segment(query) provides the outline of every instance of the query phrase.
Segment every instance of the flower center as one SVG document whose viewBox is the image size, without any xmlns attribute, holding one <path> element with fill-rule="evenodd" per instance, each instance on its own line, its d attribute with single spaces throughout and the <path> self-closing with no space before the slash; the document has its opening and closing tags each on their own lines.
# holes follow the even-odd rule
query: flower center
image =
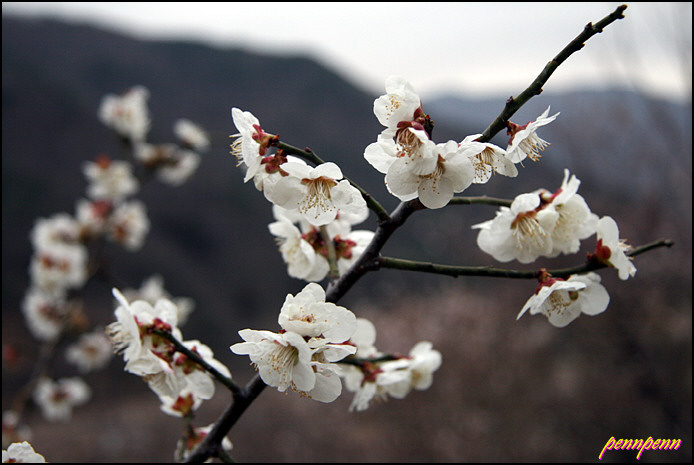
<svg viewBox="0 0 694 465">
<path fill-rule="evenodd" d="M 539 138 L 535 133 L 531 133 L 531 134 L 520 142 L 519 147 L 530 159 L 534 161 L 538 161 L 541 157 L 539 152 L 543 151 L 546 147 L 550 145 L 549 143 Z"/>
<path fill-rule="evenodd" d="M 512 233 L 516 240 L 518 246 L 520 247 L 524 244 L 533 244 L 539 247 L 543 244 L 547 234 L 536 219 L 536 212 L 534 211 L 523 212 L 519 213 L 511 224 L 513 231 Z"/>
<path fill-rule="evenodd" d="M 313 209 L 317 209 L 316 218 L 320 212 L 332 210 L 336 208 L 332 202 L 330 191 L 331 188 L 337 185 L 337 182 L 331 178 L 322 176 L 315 179 L 309 179 L 305 178 L 301 181 L 307 188 L 306 194 L 298 206 L 300 212 L 304 214 Z"/>
<path fill-rule="evenodd" d="M 568 298 L 568 293 L 559 291 L 561 292 L 553 292 L 545 302 L 544 305 L 548 317 L 554 315 L 562 315 L 566 310 L 572 303 L 572 299 L 570 297 L 567 301 L 564 297 L 566 294 Z"/>
</svg>

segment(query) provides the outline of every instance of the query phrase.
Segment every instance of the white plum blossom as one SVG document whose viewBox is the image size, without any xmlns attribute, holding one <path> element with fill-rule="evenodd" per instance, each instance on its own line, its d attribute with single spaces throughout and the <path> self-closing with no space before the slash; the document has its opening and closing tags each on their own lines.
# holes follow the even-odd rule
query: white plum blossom
<svg viewBox="0 0 694 465">
<path fill-rule="evenodd" d="M 518 319 L 529 310 L 531 314 L 542 314 L 546 316 L 551 324 L 556 327 L 565 327 L 583 313 L 593 316 L 603 312 L 609 304 L 609 295 L 604 287 L 600 283 L 600 276 L 592 272 L 585 275 L 572 275 L 567 280 L 545 277 L 533 296 L 530 297 L 518 315 Z"/>
<path fill-rule="evenodd" d="M 277 220 L 269 225 L 269 230 L 275 237 L 284 261 L 287 265 L 289 276 L 308 281 L 321 281 L 330 273 L 329 252 L 328 248 L 331 240 L 337 262 L 337 272 L 342 276 L 362 254 L 373 238 L 374 232 L 365 230 L 352 230 L 350 225 L 363 221 L 369 213 L 367 209 L 354 214 L 339 211 L 335 220 L 321 228 L 310 225 L 296 210 L 292 211 L 273 205 L 273 214 Z M 294 223 L 299 223 L 300 229 Z"/>
<path fill-rule="evenodd" d="M 83 172 L 89 182 L 87 190 L 87 195 L 94 200 L 108 200 L 112 202 L 120 202 L 125 198 L 135 193 L 139 190 L 139 183 L 133 174 L 132 170 L 132 166 L 129 162 L 120 160 L 113 160 L 109 157 L 105 155 L 101 155 L 93 162 L 88 161 L 83 163 Z"/>
<path fill-rule="evenodd" d="M 140 376 L 156 374 L 162 371 L 172 371 L 171 367 L 158 354 L 163 350 L 160 346 L 168 345 L 159 337 L 152 334 L 151 329 L 157 328 L 169 331 L 177 340 L 182 340 L 180 331 L 177 327 L 178 319 L 178 312 L 174 304 L 166 299 L 160 299 L 153 305 L 143 300 L 139 300 L 129 303 L 120 291 L 114 288 L 113 294 L 119 304 L 115 311 L 116 321 L 108 325 L 106 330 L 117 354 L 122 354 L 126 363 L 125 370 Z"/>
<path fill-rule="evenodd" d="M 20 442 L 11 443 L 6 450 L 2 449 L 2 463 L 46 463 L 45 458 L 40 454 L 36 453 L 30 443 L 26 441 Z"/>
<path fill-rule="evenodd" d="M 257 368 L 262 379 L 267 385 L 275 387 L 282 393 L 290 387 L 296 391 L 305 392 L 312 390 L 315 386 L 315 380 L 316 374 L 311 366 L 312 351 L 305 339 L 301 335 L 289 331 L 278 333 L 262 330 L 243 329 L 238 332 L 244 342 L 231 345 L 232 352 L 239 355 L 248 355 L 253 363 Z"/>
<path fill-rule="evenodd" d="M 374 102 L 373 110 L 380 123 L 388 129 L 390 133 L 390 137 L 394 136 L 400 122 L 405 121 L 412 121 L 416 118 L 415 114 L 421 106 L 421 100 L 411 83 L 404 78 L 399 76 L 389 76 L 385 82 L 386 94 L 379 97 Z"/>
<path fill-rule="evenodd" d="M 331 343 L 341 343 L 346 341 L 356 332 L 356 317 L 352 312 L 345 308 L 330 302 L 325 302 L 325 292 L 319 284 L 309 283 L 295 296 L 288 294 L 281 309 L 278 321 L 283 330 L 295 332 L 306 337 L 321 337 Z"/>
<path fill-rule="evenodd" d="M 385 400 L 390 397 L 402 399 L 413 389 L 420 390 L 428 389 L 433 381 L 433 373 L 441 366 L 441 354 L 435 350 L 430 342 L 424 341 L 417 343 L 406 356 L 385 355 L 375 347 L 376 331 L 374 326 L 369 320 L 362 318 L 357 318 L 357 329 L 349 342 L 358 348 L 353 359 L 348 363 L 340 363 L 341 369 L 340 375 L 344 380 L 346 389 L 355 394 L 348 411 L 362 411 L 368 408 L 372 400 Z"/>
<path fill-rule="evenodd" d="M 177 138 L 187 147 L 200 152 L 206 151 L 210 145 L 209 135 L 199 126 L 187 119 L 178 119 L 174 124 L 173 131 Z"/>
<path fill-rule="evenodd" d="M 474 177 L 474 170 L 470 159 L 465 156 L 458 143 L 453 140 L 446 143 L 436 145 L 434 151 L 436 161 L 434 169 L 427 174 L 416 174 L 411 168 L 407 157 L 398 158 L 391 166 L 386 176 L 386 182 L 392 193 L 402 200 L 409 199 L 415 194 L 425 207 L 433 209 L 441 208 L 448 204 L 454 194 L 461 192 L 471 185 Z"/>
<path fill-rule="evenodd" d="M 254 179 L 262 167 L 260 162 L 266 157 L 267 151 L 271 144 L 278 140 L 277 136 L 271 134 L 265 133 L 261 127 L 258 119 L 250 112 L 241 110 L 237 108 L 232 108 L 231 113 L 234 124 L 239 132 L 233 136 L 235 139 L 231 146 L 231 153 L 236 157 L 240 164 L 243 163 L 247 170 L 245 175 L 244 182 Z M 255 182 L 257 190 L 263 190 L 263 185 L 256 180 Z"/>
<path fill-rule="evenodd" d="M 514 163 L 507 156 L 506 151 L 495 145 L 490 143 L 476 141 L 482 134 L 475 134 L 466 137 L 460 144 L 463 154 L 469 158 L 474 168 L 474 177 L 472 183 L 481 184 L 488 182 L 494 172 L 508 177 L 516 177 L 518 173 Z"/>
<path fill-rule="evenodd" d="M 149 93 L 147 89 L 141 86 L 137 86 L 132 88 L 122 95 L 115 95 L 111 94 L 107 95 L 102 99 L 98 112 L 98 117 L 100 121 L 108 127 L 112 129 L 121 136 L 133 142 L 144 140 L 146 135 L 150 128 L 151 123 L 147 103 L 149 97 Z"/>
<path fill-rule="evenodd" d="M 315 226 L 327 225 L 337 217 L 338 210 L 350 213 L 358 213 L 367 208 L 366 203 L 360 192 L 347 181 L 343 179 L 343 174 L 339 167 L 331 162 L 321 164 L 313 168 L 300 163 L 288 162 L 282 166 L 289 174 L 270 186 L 265 186 L 265 196 L 274 204 L 289 210 L 297 209 L 306 221 Z"/>
<path fill-rule="evenodd" d="M 272 223 L 268 226 L 271 233 L 276 237 L 280 252 L 284 261 L 287 265 L 287 269 L 289 276 L 308 281 L 319 281 L 325 278 L 329 270 L 330 266 L 326 258 L 321 255 L 317 254 L 314 248 L 303 236 L 300 230 L 289 220 L 284 217 Z"/>
<path fill-rule="evenodd" d="M 64 378 L 57 381 L 44 377 L 39 380 L 33 394 L 33 399 L 40 408 L 44 418 L 50 421 L 68 421 L 71 417 L 72 409 L 87 402 L 91 396 L 91 390 L 80 377 Z"/>
<path fill-rule="evenodd" d="M 112 358 L 112 347 L 110 341 L 107 336 L 102 330 L 82 334 L 77 341 L 69 346 L 66 350 L 65 355 L 68 362 L 77 366 L 81 373 L 85 373 L 97 370 L 105 367 Z"/>
<path fill-rule="evenodd" d="M 168 369 L 144 376 L 150 387 L 162 400 L 164 405 L 168 399 L 175 399 L 182 395 L 191 395 L 196 405 L 200 404 L 197 400 L 206 400 L 213 397 L 215 390 L 215 385 L 211 375 L 195 362 L 182 353 L 170 351 L 160 351 L 156 354 L 168 365 Z M 181 342 L 184 346 L 201 357 L 206 362 L 221 374 L 227 377 L 231 377 L 228 368 L 214 358 L 214 354 L 210 348 L 196 340 Z"/>
<path fill-rule="evenodd" d="M 557 222 L 559 215 L 552 207 L 541 208 L 541 196 L 535 193 L 517 195 L 510 207 L 501 207 L 497 213 L 495 218 L 473 226 L 472 229 L 480 229 L 477 239 L 477 243 L 481 250 L 491 255 L 500 262 L 507 262 L 515 259 L 522 263 L 531 263 L 541 256 L 548 256 L 553 250 L 552 232 Z"/>
<path fill-rule="evenodd" d="M 199 364 L 180 350 L 170 341 L 158 333 L 162 331 L 170 334 L 191 352 L 196 354 L 223 376 L 230 377 L 229 369 L 215 359 L 211 349 L 198 341 L 182 341 L 181 332 L 177 327 L 178 319 L 178 312 L 174 304 L 168 299 L 161 298 L 153 305 L 143 299 L 129 303 L 120 291 L 114 288 L 113 293 L 120 305 L 115 312 L 117 321 L 109 325 L 107 330 L 116 352 L 122 354 L 126 363 L 125 370 L 142 377 L 160 398 L 162 410 L 173 415 L 186 415 L 199 406 L 202 400 L 210 399 L 214 395 L 215 389 L 214 379 Z"/>
<path fill-rule="evenodd" d="M 549 195 L 547 200 L 558 214 L 555 226 L 552 232 L 553 250 L 548 256 L 553 257 L 561 253 L 568 254 L 576 253 L 580 247 L 580 241 L 596 233 L 598 216 L 591 212 L 583 197 L 577 193 L 580 182 L 573 174 L 569 179 L 569 172 L 566 168 L 564 172 L 565 176 L 560 189 L 552 195 Z"/>
<path fill-rule="evenodd" d="M 400 399 L 404 398 L 412 389 L 421 390 L 425 390 L 429 388 L 433 382 L 433 373 L 441 366 L 441 353 L 433 349 L 433 344 L 428 341 L 421 341 L 414 346 L 410 351 L 407 357 L 403 357 L 397 360 L 384 362 L 379 366 L 386 374 L 386 380 L 387 392 L 392 397 Z M 403 372 L 406 376 L 401 376 Z"/>
<path fill-rule="evenodd" d="M 550 106 L 534 121 L 529 122 L 524 125 L 518 125 L 509 121 L 507 133 L 510 137 L 506 152 L 509 159 L 515 163 L 521 163 L 526 157 L 536 162 L 541 157 L 540 152 L 544 150 L 550 143 L 537 136 L 536 132 L 539 127 L 546 125 L 555 120 L 559 113 L 549 117 Z"/>
<path fill-rule="evenodd" d="M 595 255 L 598 260 L 618 270 L 619 278 L 625 280 L 634 276 L 637 270 L 632 261 L 631 257 L 625 255 L 631 248 L 624 239 L 620 239 L 618 226 L 615 220 L 608 216 L 604 216 L 597 222 L 597 245 Z"/>
<path fill-rule="evenodd" d="M 372 242 L 375 232 L 367 230 L 354 230 L 342 235 L 333 236 L 333 242 L 335 243 L 337 259 L 338 271 L 340 276 L 344 275 L 363 253 L 368 246 Z"/>
<path fill-rule="evenodd" d="M 263 330 L 243 329 L 238 333 L 245 342 L 234 344 L 230 348 L 235 354 L 248 355 L 258 371 L 263 382 L 283 392 L 290 388 L 305 397 L 322 402 L 332 402 L 340 395 L 342 388 L 340 380 L 340 368 L 332 364 L 356 352 L 357 348 L 348 341 L 357 329 L 356 318 L 353 313 L 343 307 L 325 301 L 325 293 L 321 286 L 315 283 L 310 283 L 296 296 L 288 294 L 278 320 L 282 328 L 279 333 Z"/>
</svg>

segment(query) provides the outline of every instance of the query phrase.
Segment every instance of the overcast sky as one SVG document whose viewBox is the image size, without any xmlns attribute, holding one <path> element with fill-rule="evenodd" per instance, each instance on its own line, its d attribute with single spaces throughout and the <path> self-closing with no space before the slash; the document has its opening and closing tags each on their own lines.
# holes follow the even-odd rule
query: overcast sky
<svg viewBox="0 0 694 465">
<path fill-rule="evenodd" d="M 42 15 L 95 24 L 143 38 L 185 38 L 225 47 L 234 46 L 270 53 L 302 53 L 321 61 L 367 91 L 380 93 L 386 76 L 397 74 L 407 77 L 423 98 L 447 91 L 455 91 L 469 96 L 514 95 L 523 90 L 552 58 L 591 21 L 596 22 L 612 12 L 620 3 L 438 3 L 434 2 L 378 3 L 260 3 L 256 2 L 190 3 L 45 3 L 3 2 L 3 13 Z M 674 99 L 691 98 L 691 3 L 629 3 L 625 19 L 612 24 L 602 33 L 589 40 L 585 48 L 573 56 L 556 71 L 545 88 L 548 92 L 579 88 L 629 87 Z"/>
</svg>

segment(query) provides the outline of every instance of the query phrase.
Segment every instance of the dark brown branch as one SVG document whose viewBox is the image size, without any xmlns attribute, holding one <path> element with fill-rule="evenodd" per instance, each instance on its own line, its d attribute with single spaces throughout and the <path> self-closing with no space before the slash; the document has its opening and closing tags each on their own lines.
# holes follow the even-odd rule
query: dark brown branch
<svg viewBox="0 0 694 465">
<path fill-rule="evenodd" d="M 245 387 L 234 393 L 232 402 L 216 421 L 210 431 L 187 459 L 186 462 L 203 462 L 211 457 L 218 457 L 221 453 L 221 444 L 223 439 L 248 407 L 263 390 L 267 386 L 257 374 Z"/>
<path fill-rule="evenodd" d="M 584 46 L 586 41 L 595 35 L 602 32 L 604 28 L 616 20 L 624 18 L 623 12 L 627 7 L 627 5 L 621 5 L 612 13 L 604 18 L 594 25 L 591 22 L 586 25 L 583 31 L 549 62 L 528 88 L 516 97 L 510 97 L 501 113 L 483 133 L 478 140 L 481 142 L 488 142 L 499 132 L 504 129 L 511 116 L 529 100 L 542 92 L 542 88 L 549 78 L 558 67 L 560 65 L 575 52 L 579 51 Z"/>
</svg>

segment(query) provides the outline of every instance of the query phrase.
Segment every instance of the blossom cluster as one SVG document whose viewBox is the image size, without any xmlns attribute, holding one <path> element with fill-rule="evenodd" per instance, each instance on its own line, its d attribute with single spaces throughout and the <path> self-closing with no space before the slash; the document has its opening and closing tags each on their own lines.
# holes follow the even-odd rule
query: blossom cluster
<svg viewBox="0 0 694 465">
<path fill-rule="evenodd" d="M 90 322 L 80 296 L 82 290 L 93 276 L 102 276 L 103 268 L 101 253 L 106 243 L 113 243 L 129 251 L 138 251 L 143 245 L 151 225 L 144 204 L 135 198 L 148 176 L 153 176 L 171 185 L 179 185 L 190 177 L 199 163 L 199 153 L 209 148 L 209 140 L 205 132 L 192 122 L 182 119 L 175 122 L 173 131 L 180 144 L 153 145 L 146 141 L 151 122 L 147 105 L 148 91 L 142 87 L 136 87 L 121 95 L 108 95 L 103 98 L 97 113 L 99 119 L 118 136 L 120 143 L 132 153 L 131 161 L 119 160 L 104 154 L 82 164 L 82 172 L 87 181 L 85 196 L 77 200 L 74 214 L 62 212 L 36 221 L 30 235 L 33 252 L 29 267 L 30 284 L 22 303 L 22 311 L 31 334 L 46 346 L 56 349 L 64 339 L 68 342 L 64 352 L 65 360 L 82 375 L 105 367 L 112 358 L 113 348 L 102 327 L 90 327 Z M 69 421 L 73 408 L 88 402 L 92 390 L 80 376 L 53 379 L 47 371 L 42 371 L 40 377 L 29 382 L 33 389 L 31 398 L 48 421 Z M 8 410 L 3 413 L 3 447 L 10 442 L 21 442 L 30 436 L 31 431 L 16 410 Z M 162 277 L 154 276 L 141 291 L 150 298 L 169 297 L 164 289 Z M 181 321 L 192 308 L 192 302 L 180 300 Z"/>
<path fill-rule="evenodd" d="M 266 133 L 261 127 L 257 118 L 249 112 L 233 108 L 231 114 L 238 132 L 231 151 L 246 169 L 245 182 L 253 180 L 255 185 L 273 205 L 273 213 L 276 221 L 269 225 L 270 233 L 276 237 L 280 252 L 287 265 L 289 276 L 308 281 L 322 281 L 335 267 L 334 274 L 342 275 L 360 255 L 373 237 L 373 232 L 364 230 L 352 231 L 352 226 L 362 222 L 368 217 L 368 208 L 360 192 L 345 179 L 340 168 L 330 161 L 311 168 L 303 159 L 286 155 L 282 149 L 273 150 L 279 141 L 278 136 Z"/>
<path fill-rule="evenodd" d="M 182 334 L 178 327 L 179 319 L 179 310 L 171 300 L 160 297 L 153 305 L 145 300 L 136 300 L 130 303 L 119 290 L 114 288 L 113 293 L 119 305 L 115 311 L 116 321 L 108 325 L 107 332 L 117 353 L 122 354 L 125 362 L 125 370 L 142 377 L 159 397 L 162 411 L 174 416 L 186 416 L 199 407 L 203 401 L 211 398 L 215 391 L 215 384 L 209 373 L 195 361 L 177 349 L 175 345 L 160 333 L 170 334 L 190 351 L 198 355 L 210 366 L 226 377 L 231 377 L 228 369 L 214 358 L 210 348 L 196 340 L 182 341 Z"/>
<path fill-rule="evenodd" d="M 573 175 L 569 178 L 569 171 L 565 170 L 564 179 L 559 189 L 552 193 L 545 189 L 518 195 L 508 207 L 501 207 L 494 219 L 472 226 L 480 231 L 477 238 L 479 248 L 501 262 L 507 262 L 515 259 L 521 263 L 532 263 L 540 257 L 555 257 L 561 254 L 570 254 L 578 252 L 581 241 L 593 235 L 598 236 L 595 252 L 589 255 L 591 259 L 617 269 L 619 277 L 623 280 L 635 275 L 636 269 L 627 253 L 630 248 L 619 236 L 617 223 L 609 216 L 600 218 L 590 210 L 584 198 L 577 193 L 580 181 Z M 581 314 L 595 315 L 604 311 L 609 304 L 609 295 L 600 282 L 600 276 L 592 272 L 585 275 L 571 275 L 567 279 L 557 278 L 543 272 L 538 275 L 539 286 L 520 312 L 518 318 L 530 309 L 531 314 L 543 313 L 552 325 L 563 328 Z"/>
<path fill-rule="evenodd" d="M 529 156 L 535 160 L 547 144 L 535 135 L 536 128 L 553 121 L 558 114 L 548 118 L 549 107 L 536 121 L 526 124 L 523 131 L 510 131 L 511 138 L 506 150 L 490 143 L 479 141 L 481 134 L 468 135 L 460 142 L 450 140 L 444 143 L 435 143 L 431 138 L 433 125 L 429 116 L 424 113 L 420 98 L 409 81 L 399 76 L 391 76 L 386 81 L 386 93 L 374 101 L 374 114 L 385 128 L 374 142 L 365 149 L 364 157 L 374 168 L 385 175 L 385 182 L 389 191 L 403 202 L 417 197 L 426 208 L 436 209 L 444 207 L 456 193 L 461 193 L 473 183 L 480 184 L 486 183 L 494 173 L 510 177 L 517 177 L 518 171 L 514 165 Z"/>
<path fill-rule="evenodd" d="M 412 389 L 419 390 L 426 390 L 433 384 L 433 373 L 441 366 L 441 355 L 429 341 L 421 341 L 412 348 L 407 356 L 396 356 L 382 353 L 374 346 L 376 337 L 376 329 L 368 319 L 360 318 L 357 321 L 357 330 L 350 340 L 357 348 L 351 364 L 343 364 L 342 377 L 348 390 L 355 393 L 350 410 L 362 411 L 367 409 L 372 400 L 385 400 L 390 397 L 398 399 L 404 398 Z"/>
<path fill-rule="evenodd" d="M 290 388 L 305 397 L 322 402 L 332 402 L 342 393 L 341 377 L 348 390 L 356 393 L 350 409 L 365 410 L 372 398 L 383 399 L 387 397 L 404 398 L 412 389 L 423 390 L 431 386 L 433 373 L 440 365 L 441 356 L 428 341 L 416 345 L 407 356 L 397 356 L 380 353 L 374 346 L 376 332 L 372 323 L 364 318 L 357 318 L 350 310 L 326 301 L 324 289 L 318 283 L 309 283 L 295 296 L 288 294 L 277 320 L 281 328 L 277 333 L 269 331 L 245 329 L 238 332 L 244 341 L 231 346 L 232 352 L 241 355 L 248 355 L 265 383 L 283 392 Z"/>
<path fill-rule="evenodd" d="M 342 386 L 338 375 L 340 370 L 331 362 L 336 362 L 355 352 L 357 348 L 348 342 L 356 330 L 356 316 L 346 308 L 325 301 L 325 292 L 318 283 L 309 283 L 295 296 L 288 294 L 280 311 L 278 320 L 281 330 L 277 333 L 265 330 L 244 329 L 238 333 L 245 342 L 235 344 L 230 347 L 231 351 L 240 355 L 248 355 L 256 367 L 263 381 L 283 392 L 290 388 L 303 396 L 322 402 L 332 402 L 341 394 Z"/>
</svg>

